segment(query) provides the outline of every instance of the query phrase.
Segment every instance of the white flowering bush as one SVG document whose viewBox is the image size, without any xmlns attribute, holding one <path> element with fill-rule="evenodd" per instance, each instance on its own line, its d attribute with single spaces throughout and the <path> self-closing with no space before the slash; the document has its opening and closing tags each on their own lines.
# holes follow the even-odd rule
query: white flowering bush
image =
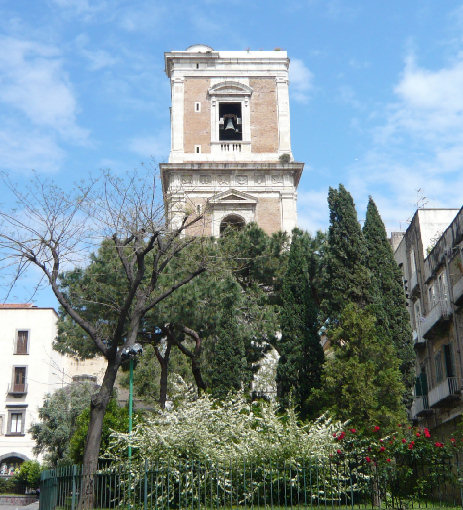
<svg viewBox="0 0 463 510">
<path fill-rule="evenodd" d="M 339 476 L 334 481 L 329 459 L 336 455 L 336 446 L 333 437 L 341 427 L 340 422 L 334 422 L 326 415 L 311 423 L 305 424 L 299 422 L 293 408 L 282 414 L 274 402 L 250 402 L 241 393 L 219 401 L 207 396 L 193 400 L 186 393 L 182 404 L 173 409 L 161 411 L 147 415 L 137 423 L 131 435 L 115 433 L 105 456 L 116 461 L 117 469 L 121 468 L 121 459 L 125 458 L 130 443 L 132 447 L 132 458 L 118 474 L 121 486 L 131 487 L 130 494 L 142 494 L 148 484 L 147 492 L 160 508 L 205 505 L 244 504 L 272 497 L 275 503 L 284 501 L 289 493 L 300 499 L 307 497 L 306 480 L 322 478 L 324 483 L 311 488 L 311 498 L 338 498 Z"/>
<path fill-rule="evenodd" d="M 207 395 L 195 400 L 187 400 L 177 408 L 154 413 L 145 416 L 134 428 L 131 438 L 126 434 L 116 433 L 105 456 L 115 459 L 120 459 L 126 451 L 130 440 L 134 459 L 174 463 L 181 460 L 220 465 L 243 463 L 254 464 L 294 462 L 304 459 L 326 459 L 336 451 L 332 436 L 342 426 L 325 415 L 312 423 L 306 424 L 300 423 L 292 409 L 283 414 L 279 413 L 276 403 L 270 402 L 249 402 L 243 395 L 239 394 L 219 402 Z"/>
</svg>

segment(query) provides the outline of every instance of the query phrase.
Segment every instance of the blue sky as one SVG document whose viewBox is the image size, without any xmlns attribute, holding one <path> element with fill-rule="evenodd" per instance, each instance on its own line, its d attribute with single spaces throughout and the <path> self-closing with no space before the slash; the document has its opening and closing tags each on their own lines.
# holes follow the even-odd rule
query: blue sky
<svg viewBox="0 0 463 510">
<path fill-rule="evenodd" d="M 463 3 L 454 1 L 400 0 L 379 1 L 355 0 L 221 1 L 69 0 L 0 0 L 0 167 L 22 180 L 30 179 L 31 168 L 65 186 L 101 168 L 111 168 L 117 172 L 133 169 L 143 162 L 168 159 L 170 87 L 164 72 L 163 51 L 182 50 L 194 43 L 205 43 L 219 50 L 286 49 L 291 59 L 290 84 L 293 155 L 307 165 L 300 183 L 298 208 L 300 225 L 312 231 L 328 226 L 327 189 L 342 182 L 353 195 L 362 221 L 369 194 L 374 198 L 389 230 L 405 229 L 418 203 L 431 207 L 461 207 L 463 197 Z M 2 192 L 4 205 L 9 198 Z"/>
</svg>

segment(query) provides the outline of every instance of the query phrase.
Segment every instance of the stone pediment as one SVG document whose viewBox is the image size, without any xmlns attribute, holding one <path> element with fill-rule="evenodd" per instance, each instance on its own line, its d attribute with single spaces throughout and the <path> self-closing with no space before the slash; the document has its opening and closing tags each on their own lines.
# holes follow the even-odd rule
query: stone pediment
<svg viewBox="0 0 463 510">
<path fill-rule="evenodd" d="M 257 204 L 257 199 L 251 195 L 243 192 L 232 189 L 230 189 L 219 193 L 211 197 L 208 201 L 211 204 L 248 204 Z"/>
<path fill-rule="evenodd" d="M 218 96 L 222 95 L 226 96 L 231 95 L 240 95 L 249 96 L 253 93 L 253 89 L 247 85 L 243 84 L 239 82 L 229 80 L 227 81 L 221 82 L 209 88 L 208 93 L 211 96 Z"/>
</svg>

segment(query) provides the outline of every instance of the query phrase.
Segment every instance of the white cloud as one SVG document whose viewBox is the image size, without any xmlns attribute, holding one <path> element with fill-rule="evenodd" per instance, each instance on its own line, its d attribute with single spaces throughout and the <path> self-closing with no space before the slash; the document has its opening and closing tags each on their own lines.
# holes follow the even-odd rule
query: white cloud
<svg viewBox="0 0 463 510">
<path fill-rule="evenodd" d="M 308 231 L 313 234 L 318 230 L 326 230 L 329 220 L 329 213 L 327 201 L 328 189 L 324 190 L 318 191 L 298 191 L 298 226 Z"/>
<path fill-rule="evenodd" d="M 169 139 L 170 135 L 168 131 L 162 131 L 156 136 L 142 136 L 133 138 L 129 142 L 129 150 L 134 153 L 142 157 L 142 161 L 146 161 L 150 158 L 153 158 L 157 162 L 166 161 L 170 150 L 170 141 Z"/>
<path fill-rule="evenodd" d="M 295 58 L 291 60 L 289 71 L 289 77 L 291 84 L 290 90 L 293 99 L 299 102 L 305 103 L 308 102 L 313 86 L 313 75 L 302 60 Z"/>
<path fill-rule="evenodd" d="M 118 58 L 115 57 L 108 52 L 104 50 L 99 49 L 93 50 L 88 49 L 89 37 L 85 34 L 81 34 L 76 37 L 75 43 L 76 43 L 77 50 L 89 63 L 89 67 L 91 71 L 97 71 L 104 68 L 113 66 L 118 62 Z"/>
<path fill-rule="evenodd" d="M 85 143 L 88 133 L 76 124 L 77 104 L 71 86 L 63 70 L 58 50 L 54 47 L 8 37 L 0 37 L 0 104 L 6 105 L 25 115 L 35 126 L 49 128 L 58 133 L 62 138 L 79 143 Z"/>
<path fill-rule="evenodd" d="M 0 168 L 3 170 L 10 170 L 22 172 L 27 172 L 33 169 L 42 172 L 57 172 L 65 156 L 64 152 L 57 144 L 53 137 L 45 134 L 36 132 L 35 130 L 29 131 L 22 129 L 10 129 L 0 129 Z"/>
<path fill-rule="evenodd" d="M 351 167 L 346 185 L 360 204 L 365 203 L 370 192 L 383 207 L 381 213 L 386 224 L 393 230 L 406 227 L 405 221 L 417 207 L 421 192 L 426 196 L 427 207 L 458 207 L 462 206 L 463 172 L 463 55 L 459 54 L 457 58 L 446 65 L 433 70 L 418 66 L 412 56 L 407 58 L 402 72 L 394 89 L 396 101 L 385 106 L 382 116 L 383 122 L 373 130 L 373 147 Z"/>
</svg>

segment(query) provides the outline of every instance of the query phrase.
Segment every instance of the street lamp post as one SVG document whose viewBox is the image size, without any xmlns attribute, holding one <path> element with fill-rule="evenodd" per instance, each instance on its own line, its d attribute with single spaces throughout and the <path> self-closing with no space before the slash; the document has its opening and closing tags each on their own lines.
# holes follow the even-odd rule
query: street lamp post
<svg viewBox="0 0 463 510">
<path fill-rule="evenodd" d="M 122 359 L 129 359 L 129 425 L 129 436 L 128 457 L 130 462 L 132 454 L 131 440 L 132 428 L 133 406 L 133 372 L 134 360 L 136 356 L 141 355 L 143 351 L 143 347 L 139 343 L 135 343 L 130 347 L 125 347 L 122 352 Z"/>
</svg>

